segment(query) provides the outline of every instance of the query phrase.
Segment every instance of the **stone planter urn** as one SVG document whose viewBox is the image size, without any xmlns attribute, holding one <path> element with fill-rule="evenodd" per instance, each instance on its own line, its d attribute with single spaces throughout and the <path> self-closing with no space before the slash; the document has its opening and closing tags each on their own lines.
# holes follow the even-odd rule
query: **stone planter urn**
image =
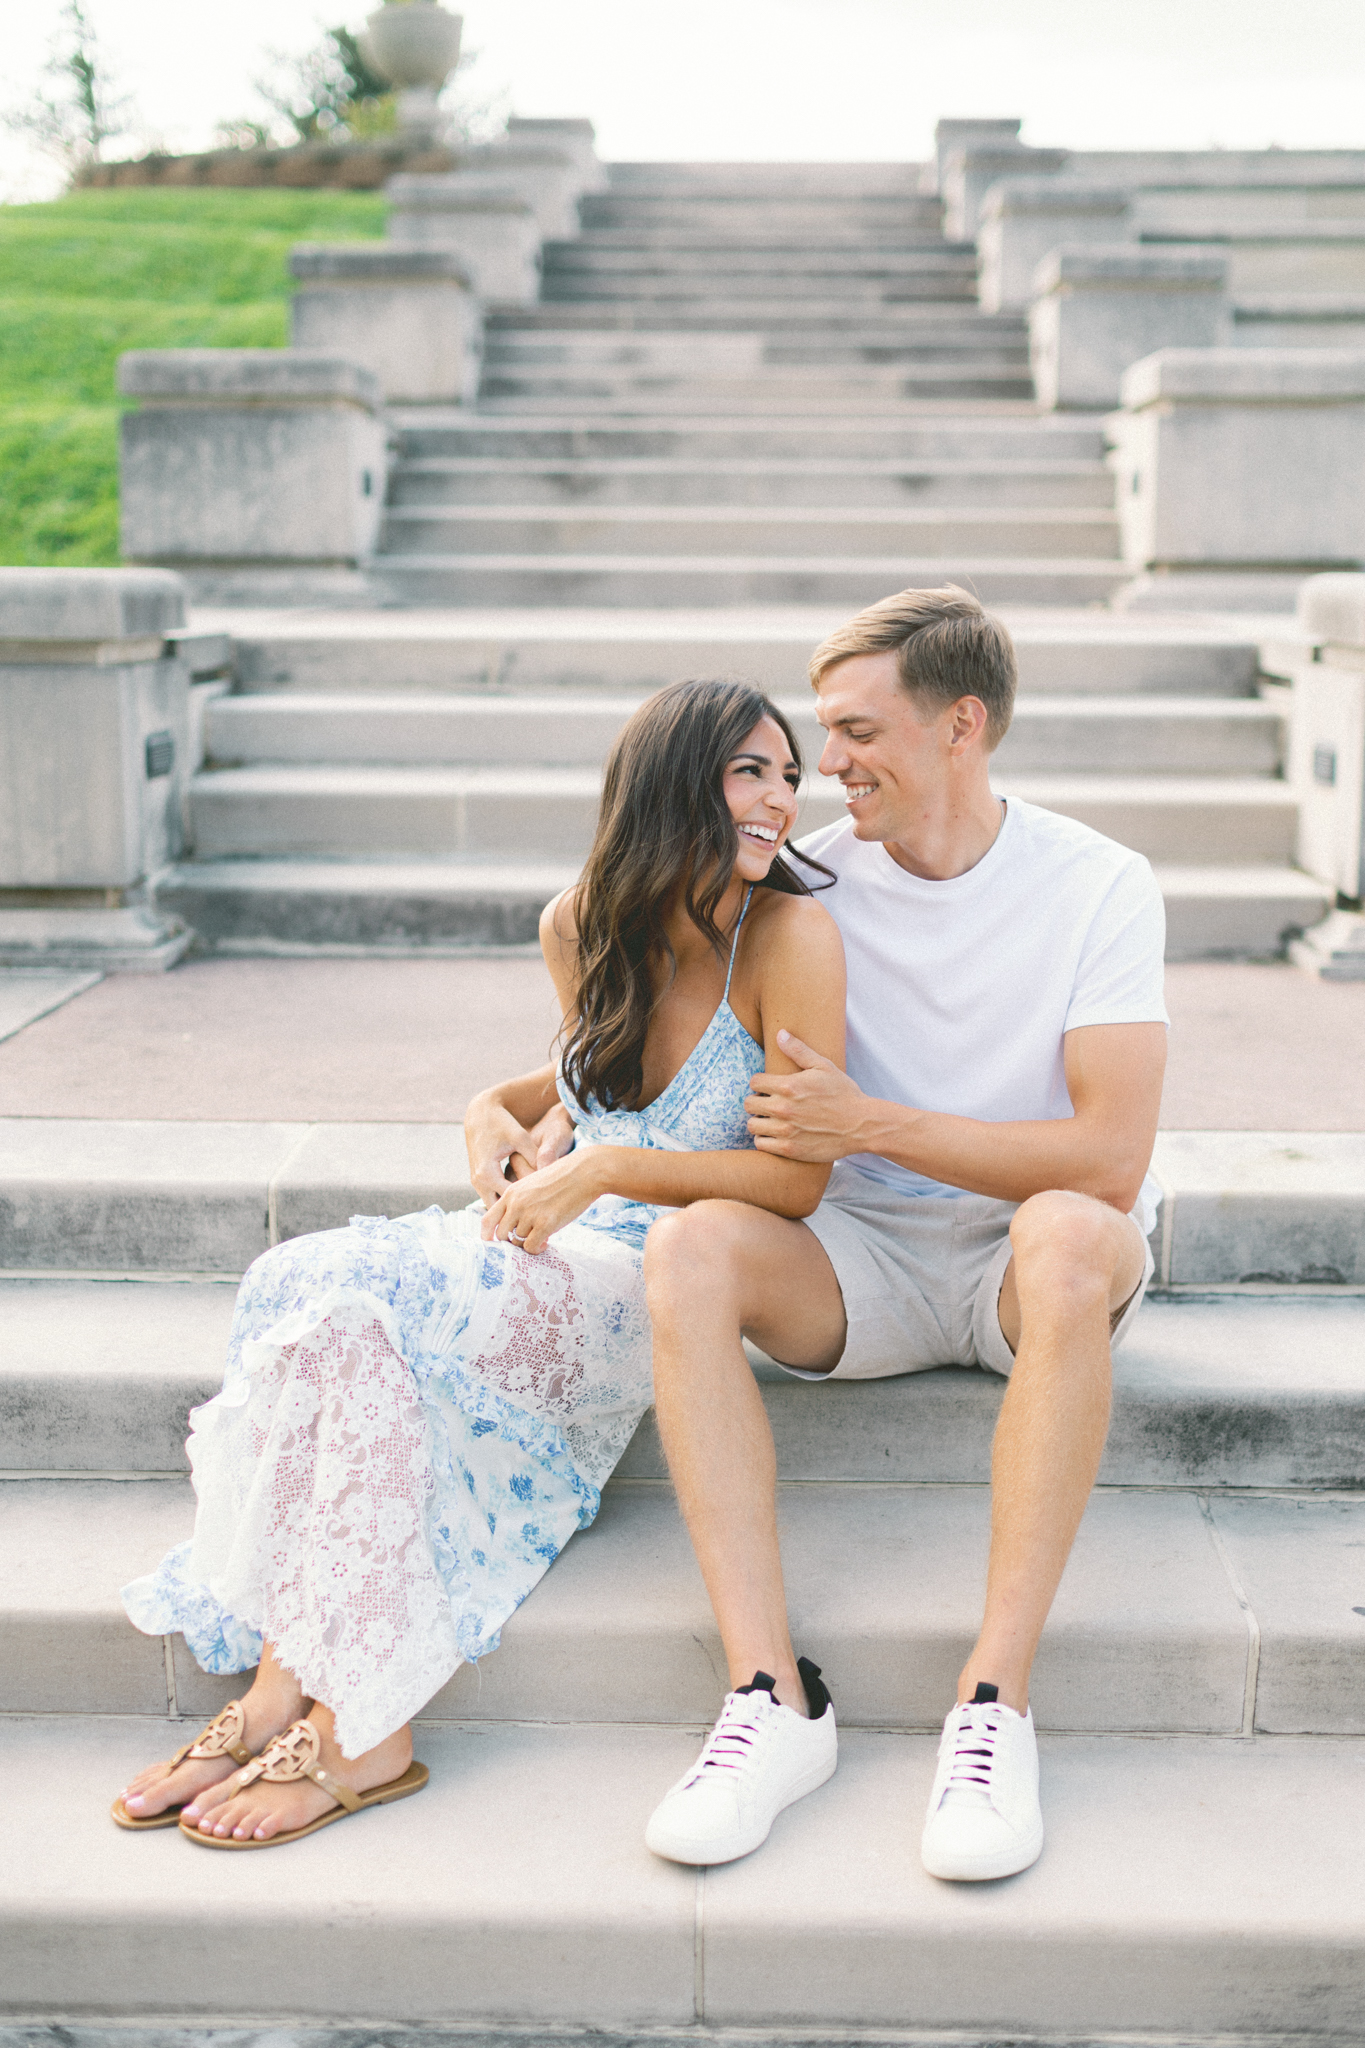
<svg viewBox="0 0 1365 2048">
<path fill-rule="evenodd" d="M 400 131 L 435 138 L 442 126 L 437 103 L 441 88 L 458 60 L 463 19 L 432 0 L 390 0 L 368 16 L 366 30 L 360 39 L 362 51 L 373 69 L 398 89 L 398 116 Z"/>
<path fill-rule="evenodd" d="M 362 41 L 363 52 L 379 74 L 398 87 L 427 87 L 439 91 L 458 59 L 463 17 L 451 13 L 433 0 L 392 0 L 369 15 Z"/>
</svg>

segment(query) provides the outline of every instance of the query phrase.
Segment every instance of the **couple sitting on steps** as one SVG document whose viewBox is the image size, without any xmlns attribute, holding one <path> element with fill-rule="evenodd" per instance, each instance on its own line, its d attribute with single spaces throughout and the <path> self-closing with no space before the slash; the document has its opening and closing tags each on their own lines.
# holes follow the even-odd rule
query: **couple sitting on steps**
<svg viewBox="0 0 1365 2048">
<path fill-rule="evenodd" d="M 223 1392 L 194 1413 L 189 1449 L 199 1501 L 194 1536 L 123 1596 L 139 1628 L 184 1636 L 207 1671 L 257 1671 L 252 1686 L 175 1759 L 140 1773 L 112 1809 L 123 1827 L 170 1826 L 216 1849 L 273 1847 L 424 1785 L 408 1723 L 463 1662 L 480 1657 L 598 1501 L 650 1402 L 724 1643 L 732 1688 L 697 1761 L 648 1819 L 648 1847 L 683 1864 L 719 1864 L 758 1849 L 778 1813 L 836 1770 L 835 1712 L 818 1667 L 792 1648 L 776 1524 L 774 1443 L 742 1337 L 806 1380 L 868 1378 L 971 1363 L 1008 1378 L 993 1447 L 991 1544 L 984 1616 L 947 1717 L 921 1848 L 939 1878 L 994 1879 L 1027 1868 L 1043 1846 L 1029 1669 L 1101 1458 L 1110 1407 L 1110 1348 L 1131 1326 L 1151 1271 L 1147 1187 L 1165 1054 L 1162 903 L 1147 862 L 1078 823 L 991 792 L 988 758 L 1010 723 L 1016 669 L 1008 633 L 962 590 L 904 591 L 861 614 L 817 648 L 809 668 L 826 741 L 819 768 L 843 784 L 849 816 L 786 852 L 802 769 L 796 739 L 777 707 L 742 682 L 679 682 L 644 704 L 615 743 L 584 878 L 545 910 L 541 942 L 565 1016 L 559 1061 L 476 1098 L 465 1128 L 480 1206 L 379 1220 L 280 1244 L 254 1263 L 240 1287 Z"/>
</svg>

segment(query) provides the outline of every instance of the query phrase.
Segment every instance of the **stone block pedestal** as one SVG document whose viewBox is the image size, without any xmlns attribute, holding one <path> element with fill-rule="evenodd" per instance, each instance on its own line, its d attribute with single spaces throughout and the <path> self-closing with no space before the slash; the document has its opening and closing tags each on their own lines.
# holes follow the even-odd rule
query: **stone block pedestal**
<svg viewBox="0 0 1365 2048">
<path fill-rule="evenodd" d="M 1298 865 L 1330 882 L 1342 898 L 1359 905 L 1365 893 L 1365 574 L 1330 574 L 1312 578 L 1302 587 L 1297 608 L 1299 623 L 1311 645 L 1311 657 L 1295 667 L 1292 677 L 1289 772 L 1299 804 Z M 1365 980 L 1365 917 L 1359 909 L 1339 908 L 1292 945 L 1289 952 L 1296 963 L 1326 980 Z"/>
<path fill-rule="evenodd" d="M 507 120 L 507 140 L 512 145 L 555 150 L 568 158 L 574 166 L 580 193 L 602 191 L 608 186 L 608 174 L 595 149 L 595 127 L 591 120 L 584 118 L 551 118 L 514 116 Z"/>
<path fill-rule="evenodd" d="M 1360 568 L 1365 551 L 1365 352 L 1257 349 L 1165 349 L 1131 366 L 1122 379 L 1122 411 L 1109 418 L 1124 558 L 1137 580 L 1119 600 L 1140 608 L 1289 610 L 1308 574 Z"/>
<path fill-rule="evenodd" d="M 946 118 L 936 122 L 934 157 L 922 168 L 922 190 L 942 195 L 945 185 L 948 159 L 954 154 L 967 148 L 990 147 L 1010 149 L 1017 147 L 1022 120 L 1017 118 L 986 119 Z"/>
<path fill-rule="evenodd" d="M 459 262 L 485 304 L 533 304 L 539 293 L 541 232 L 534 210 L 524 197 L 476 193 L 455 174 L 402 174 L 390 180 L 385 190 L 391 206 L 386 232 L 390 244 L 449 251 Z"/>
<path fill-rule="evenodd" d="M 1016 312 L 1027 308 L 1033 296 L 1033 279 L 1039 265 L 1053 250 L 1092 244 L 1122 244 L 1127 238 L 1132 211 L 1129 195 L 1116 187 L 1082 183 L 1061 175 L 1049 177 L 1008 177 L 990 188 L 982 203 L 978 243 L 980 262 L 980 303 L 987 312 Z"/>
<path fill-rule="evenodd" d="M 482 318 L 468 272 L 453 251 L 378 244 L 300 245 L 290 253 L 290 270 L 297 283 L 292 305 L 291 343 L 296 350 L 333 351 L 371 371 L 388 401 L 470 403 L 477 395 L 482 351 Z"/>
<path fill-rule="evenodd" d="M 944 231 L 949 240 L 974 241 L 978 233 L 983 203 L 989 190 L 1001 180 L 1024 176 L 1052 176 L 1064 171 L 1070 155 L 1066 150 L 1036 149 L 1019 142 L 969 143 L 950 152 L 942 165 L 941 190 L 944 201 Z"/>
<path fill-rule="evenodd" d="M 189 576 L 192 596 L 201 600 L 358 601 L 369 589 L 364 573 L 377 546 L 386 482 L 387 445 L 379 381 L 372 371 L 338 354 L 290 349 L 134 351 L 119 358 L 119 392 L 141 402 L 121 422 L 121 547 L 127 561 L 171 567 Z"/>
<path fill-rule="evenodd" d="M 1129 366 L 1158 349 L 1211 347 L 1224 338 L 1227 327 L 1225 260 L 1217 254 L 1149 249 L 1133 245 L 1055 246 L 1035 268 L 1029 317 L 1031 364 L 1040 405 L 1050 409 L 1106 408 L 1118 403 L 1122 375 Z M 1040 216 L 1033 215 L 1028 226 L 1035 233 Z"/>
<path fill-rule="evenodd" d="M 155 914 L 145 900 L 148 879 L 184 851 L 184 793 L 190 755 L 190 668 L 174 636 L 185 620 L 182 579 L 159 570 L 2 569 L 0 573 L 0 965 L 57 969 L 160 969 L 179 959 L 192 937 L 179 920 Z"/>
</svg>

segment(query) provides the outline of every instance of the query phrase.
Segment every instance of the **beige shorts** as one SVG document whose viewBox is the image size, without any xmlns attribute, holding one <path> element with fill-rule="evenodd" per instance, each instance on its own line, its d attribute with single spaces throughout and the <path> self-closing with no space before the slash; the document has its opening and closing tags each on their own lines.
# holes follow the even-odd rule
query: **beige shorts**
<svg viewBox="0 0 1365 2048">
<path fill-rule="evenodd" d="M 969 1193 L 953 1197 L 905 1196 L 842 1162 L 835 1164 L 824 1199 L 807 1221 L 835 1268 L 849 1325 L 844 1351 L 831 1373 L 800 1373 L 800 1377 L 854 1379 L 893 1376 L 950 1364 L 977 1365 L 1008 1377 L 1015 1360 L 999 1324 L 998 1300 L 1011 1254 L 1009 1227 L 1017 1205 Z M 1111 1344 L 1121 1344 L 1136 1317 L 1155 1266 L 1145 1236 L 1146 1259 L 1142 1281 L 1113 1326 Z M 1134 1227 L 1142 1234 L 1141 1219 L 1134 1213 Z"/>
</svg>

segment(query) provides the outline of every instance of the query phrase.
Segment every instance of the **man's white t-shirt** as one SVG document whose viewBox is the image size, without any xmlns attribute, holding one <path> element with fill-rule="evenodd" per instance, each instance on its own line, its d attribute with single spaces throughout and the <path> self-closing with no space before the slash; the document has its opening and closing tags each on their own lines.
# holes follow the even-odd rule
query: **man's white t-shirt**
<svg viewBox="0 0 1365 2048">
<path fill-rule="evenodd" d="M 848 962 L 847 1053 L 849 1074 L 866 1094 L 917 1108 L 994 1122 L 1060 1119 L 1074 1114 L 1064 1075 L 1063 1034 L 1087 1025 L 1168 1021 L 1163 995 L 1164 903 L 1147 860 L 1076 821 L 1011 797 L 996 841 L 974 868 L 949 880 L 926 880 L 901 869 L 880 842 L 859 842 L 848 819 L 803 838 L 799 847 L 835 873 L 835 886 L 820 889 L 818 876 L 806 875 L 841 930 Z M 873 1154 L 858 1154 L 848 1162 L 877 1181 L 911 1195 L 958 1195 L 951 1189 Z M 1149 1182 L 1143 1206 L 1156 1213 Z"/>
</svg>

